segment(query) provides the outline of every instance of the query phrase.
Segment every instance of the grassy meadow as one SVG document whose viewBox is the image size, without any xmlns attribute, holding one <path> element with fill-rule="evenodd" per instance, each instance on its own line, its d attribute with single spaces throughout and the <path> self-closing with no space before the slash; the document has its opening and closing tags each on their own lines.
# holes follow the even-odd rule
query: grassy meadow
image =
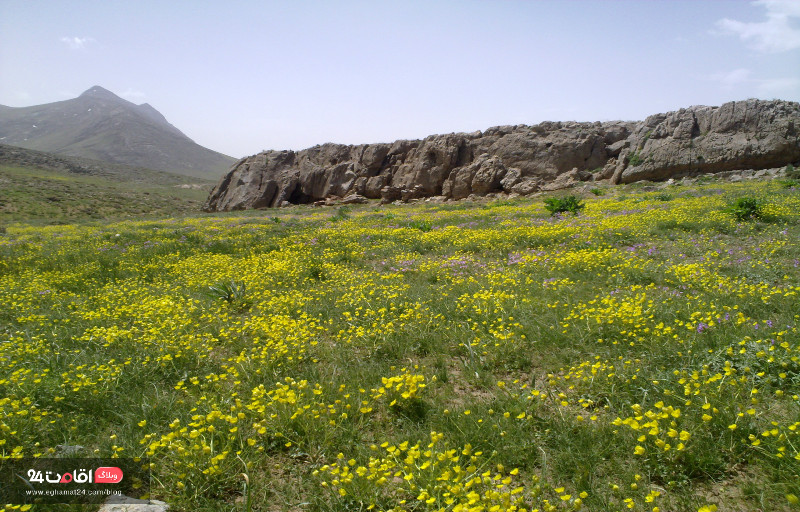
<svg viewBox="0 0 800 512">
<path fill-rule="evenodd" d="M 203 188 L 179 188 L 179 184 L 191 179 L 177 176 L 171 181 L 168 174 L 152 171 L 142 176 L 127 177 L 114 174 L 104 175 L 82 175 L 30 165 L 24 165 L 0 162 L 0 227 L 17 222 L 28 222 L 38 224 L 62 224 L 76 222 L 115 220 L 148 216 L 165 216 L 186 214 L 199 211 L 211 187 L 210 182 L 195 179 Z"/>
<path fill-rule="evenodd" d="M 83 456 L 149 457 L 152 470 L 152 497 L 168 502 L 174 511 L 663 511 L 789 511 L 800 503 L 800 243 L 800 197 L 797 190 L 766 181 L 734 184 L 715 182 L 648 192 L 640 186 L 615 187 L 586 198 L 580 215 L 550 215 L 540 197 L 492 202 L 318 208 L 306 207 L 212 215 L 53 226 L 8 225 L 0 245 L 0 456 L 54 456 L 57 445 L 83 445 Z M 725 208 L 744 195 L 763 200 L 763 218 L 739 221 Z"/>
</svg>

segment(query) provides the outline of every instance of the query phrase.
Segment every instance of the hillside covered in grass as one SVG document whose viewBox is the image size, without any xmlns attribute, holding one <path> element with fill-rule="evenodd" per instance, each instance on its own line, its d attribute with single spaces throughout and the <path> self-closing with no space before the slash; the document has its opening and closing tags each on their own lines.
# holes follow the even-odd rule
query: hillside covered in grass
<svg viewBox="0 0 800 512">
<path fill-rule="evenodd" d="M 200 209 L 211 185 L 208 181 L 164 172 L 73 157 L 67 157 L 0 144 L 0 226 L 16 222 L 31 222 L 39 224 L 50 224 L 102 220 L 111 220 L 147 216 L 166 216 L 194 212 Z"/>
<path fill-rule="evenodd" d="M 620 186 L 610 195 L 587 198 L 579 215 L 550 215 L 541 199 L 472 203 L 343 207 L 335 210 L 300 207 L 265 212 L 46 227 L 10 226 L 0 240 L 0 452 L 4 457 L 50 456 L 58 445 L 81 445 L 85 456 L 148 456 L 153 471 L 152 496 L 169 502 L 175 510 L 615 511 L 790 510 L 800 501 L 800 341 L 798 334 L 800 275 L 800 195 L 774 181 L 670 187 L 655 193 Z M 737 214 L 748 203 L 759 216 Z"/>
</svg>

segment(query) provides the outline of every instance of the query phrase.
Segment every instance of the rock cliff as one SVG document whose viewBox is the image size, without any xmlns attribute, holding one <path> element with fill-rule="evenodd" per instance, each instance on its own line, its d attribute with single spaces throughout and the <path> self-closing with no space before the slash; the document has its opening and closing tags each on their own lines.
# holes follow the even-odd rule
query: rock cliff
<svg viewBox="0 0 800 512">
<path fill-rule="evenodd" d="M 794 102 L 749 100 L 726 103 L 719 107 L 694 106 L 674 112 L 653 115 L 640 122 L 546 122 L 533 126 L 520 125 L 495 127 L 481 132 L 429 136 L 422 140 L 402 140 L 391 143 L 356 145 L 324 144 L 300 151 L 268 151 L 238 161 L 212 191 L 204 207 L 209 212 L 309 203 L 336 197 L 359 196 L 389 201 L 435 196 L 457 199 L 494 192 L 524 194 L 570 187 L 580 182 L 607 180 L 615 184 L 646 180 L 657 180 L 740 169 L 772 168 L 800 161 L 800 104 Z"/>
</svg>

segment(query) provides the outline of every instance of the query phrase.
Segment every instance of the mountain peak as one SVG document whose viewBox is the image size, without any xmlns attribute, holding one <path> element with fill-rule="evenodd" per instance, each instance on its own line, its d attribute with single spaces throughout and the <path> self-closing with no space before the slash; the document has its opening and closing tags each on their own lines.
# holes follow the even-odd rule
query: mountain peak
<svg viewBox="0 0 800 512">
<path fill-rule="evenodd" d="M 200 146 L 167 121 L 165 117 L 149 104 L 137 105 L 122 98 L 102 87 L 95 85 L 76 98 L 43 105 L 15 108 L 0 108 L 0 139 L 4 143 L 41 151 L 47 151 L 69 156 L 75 156 L 201 177 L 217 178 L 236 160 Z"/>
<path fill-rule="evenodd" d="M 113 93 L 102 87 L 95 85 L 80 95 L 80 97 L 88 97 L 100 99 L 111 100 L 121 100 L 121 98 Z"/>
</svg>

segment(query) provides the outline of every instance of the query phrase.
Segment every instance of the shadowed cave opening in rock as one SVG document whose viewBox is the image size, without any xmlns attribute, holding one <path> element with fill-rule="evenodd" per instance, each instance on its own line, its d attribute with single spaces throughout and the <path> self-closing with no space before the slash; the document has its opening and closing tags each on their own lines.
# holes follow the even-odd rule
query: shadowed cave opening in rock
<svg viewBox="0 0 800 512">
<path fill-rule="evenodd" d="M 314 198 L 304 193 L 303 193 L 301 185 L 297 183 L 291 193 L 289 194 L 287 199 L 289 203 L 296 204 L 307 204 L 313 202 Z"/>
</svg>

